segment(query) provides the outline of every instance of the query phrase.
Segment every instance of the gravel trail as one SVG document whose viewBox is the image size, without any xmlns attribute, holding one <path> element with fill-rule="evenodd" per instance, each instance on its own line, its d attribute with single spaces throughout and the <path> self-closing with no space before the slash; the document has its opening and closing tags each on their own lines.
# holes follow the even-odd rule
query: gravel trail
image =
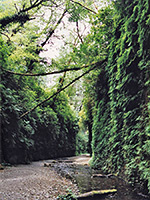
<svg viewBox="0 0 150 200">
<path fill-rule="evenodd" d="M 53 200 L 57 199 L 57 196 L 61 194 L 62 195 L 67 194 L 69 188 L 72 192 L 76 194 L 78 193 L 78 189 L 76 185 L 70 180 L 57 174 L 58 173 L 52 169 L 54 168 L 48 167 L 44 167 L 44 161 L 37 161 L 39 162 L 34 162 L 28 165 L 19 165 L 11 167 L 7 167 L 3 170 L 0 170 L 0 200 Z"/>
</svg>

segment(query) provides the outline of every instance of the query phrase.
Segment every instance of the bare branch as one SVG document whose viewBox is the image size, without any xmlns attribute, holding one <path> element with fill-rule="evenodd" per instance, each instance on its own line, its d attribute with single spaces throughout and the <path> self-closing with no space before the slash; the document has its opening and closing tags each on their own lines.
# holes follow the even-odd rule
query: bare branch
<svg viewBox="0 0 150 200">
<path fill-rule="evenodd" d="M 79 5 L 89 11 L 95 13 L 93 14 L 97 14 L 95 11 L 87 7 L 80 3 L 73 0 L 70 1 L 72 2 Z"/>
<path fill-rule="evenodd" d="M 55 4 L 55 7 L 60 7 L 58 6 L 62 5 L 62 3 L 58 5 L 55 1 L 51 0 L 52 5 L 53 3 L 53 8 Z M 45 5 L 41 4 L 44 6 L 47 6 Z M 50 7 L 52 7 L 51 5 Z"/>
<path fill-rule="evenodd" d="M 41 45 L 41 47 L 45 47 L 44 46 L 53 34 L 56 29 L 61 22 L 63 18 L 64 17 L 66 12 L 67 12 L 66 8 L 63 13 L 57 23 L 53 29 L 51 29 L 46 39 Z"/>
<path fill-rule="evenodd" d="M 18 8 L 17 7 L 16 2 L 14 5 L 16 9 L 17 12 L 19 12 Z"/>
<path fill-rule="evenodd" d="M 81 36 L 79 32 L 79 26 L 78 21 L 76 22 L 77 32 L 78 36 L 82 44 L 83 44 L 83 41 Z"/>
<path fill-rule="evenodd" d="M 78 77 L 73 80 L 65 86 L 63 87 L 59 90 L 56 90 L 58 91 L 46 99 L 39 103 L 34 107 L 20 116 L 20 120 L 22 118 L 31 112 L 35 110 L 35 109 L 43 104 L 49 100 L 54 97 L 58 94 L 63 91 L 78 80 L 87 74 L 91 71 L 95 69 L 97 67 L 104 64 L 107 60 L 108 59 L 105 59 L 96 63 L 95 64 L 93 67 L 88 70 Z"/>
<path fill-rule="evenodd" d="M 27 76 L 43 76 L 57 74 L 69 71 L 77 71 L 82 69 L 87 68 L 90 66 L 96 65 L 100 62 L 95 62 L 97 63 L 92 63 L 88 65 L 84 65 L 81 67 L 68 68 L 61 70 L 51 72 L 43 73 L 39 73 L 35 74 L 31 73 L 23 73 L 15 72 L 8 70 L 7 70 L 3 68 L 1 69 L 5 71 L 6 71 L 6 72 L 14 75 Z"/>
<path fill-rule="evenodd" d="M 24 8 L 19 12 L 23 12 L 23 13 L 33 9 L 34 8 L 35 8 L 42 4 L 42 3 L 48 1 L 46 0 L 37 0 L 33 3 L 32 4 L 32 5 L 26 8 Z"/>
</svg>

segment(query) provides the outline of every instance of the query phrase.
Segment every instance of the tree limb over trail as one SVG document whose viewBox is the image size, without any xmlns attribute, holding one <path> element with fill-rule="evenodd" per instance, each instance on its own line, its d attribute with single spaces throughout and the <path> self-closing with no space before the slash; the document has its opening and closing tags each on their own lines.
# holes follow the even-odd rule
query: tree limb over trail
<svg viewBox="0 0 150 200">
<path fill-rule="evenodd" d="M 4 71 L 10 74 L 24 76 L 43 76 L 57 74 L 70 71 L 76 71 L 87 68 L 94 65 L 98 65 L 100 63 L 98 62 L 94 63 L 89 64 L 91 65 L 84 65 L 81 67 L 68 68 L 61 70 L 51 72 L 43 73 L 35 73 L 37 74 L 29 73 L 23 73 L 15 72 L 8 70 L 7 70 L 3 68 L 1 69 Z"/>
<path fill-rule="evenodd" d="M 20 120 L 22 118 L 31 112 L 35 110 L 35 109 L 49 100 L 54 97 L 61 92 L 67 88 L 81 78 L 85 75 L 89 73 L 89 72 L 93 70 L 97 67 L 104 64 L 107 60 L 107 58 L 105 59 L 94 64 L 93 64 L 94 66 L 82 74 L 78 77 L 73 80 L 65 86 L 63 87 L 59 90 L 57 90 L 57 92 L 51 95 L 51 96 L 39 103 L 34 107 L 20 116 Z"/>
</svg>

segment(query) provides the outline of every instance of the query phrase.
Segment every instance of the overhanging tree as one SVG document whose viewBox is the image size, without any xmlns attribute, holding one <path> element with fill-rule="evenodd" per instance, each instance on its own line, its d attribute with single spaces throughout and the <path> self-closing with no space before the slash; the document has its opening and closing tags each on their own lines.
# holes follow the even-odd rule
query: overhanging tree
<svg viewBox="0 0 150 200">
<path fill-rule="evenodd" d="M 59 1 L 55 3 L 52 1 L 40 0 L 35 1 L 27 1 L 22 4 L 22 1 L 18 1 L 18 5 L 14 3 L 14 7 L 13 14 L 10 14 L 10 16 L 5 16 L 5 8 L 4 11 L 4 17 L 2 17 L 0 21 L 2 30 L 2 34 L 8 38 L 9 38 L 9 43 L 14 43 L 19 45 L 13 47 L 14 49 L 9 57 L 10 57 L 10 69 L 13 68 L 13 71 L 2 69 L 9 73 L 26 76 L 42 76 L 46 75 L 53 74 L 74 70 L 79 70 L 83 67 L 78 67 L 68 68 L 64 65 L 65 69 L 57 71 L 51 72 L 47 72 L 33 73 L 35 71 L 44 71 L 47 66 L 42 64 L 43 60 L 39 57 L 39 53 L 41 52 L 43 47 L 47 44 L 50 38 L 51 38 L 58 26 L 62 21 L 66 13 L 70 14 L 69 20 L 77 23 L 77 34 L 78 38 L 82 41 L 81 37 L 79 33 L 79 29 L 78 24 L 79 20 L 83 18 L 82 13 L 90 12 L 95 14 L 96 12 L 89 8 L 85 5 L 81 3 L 75 1 L 65 2 L 60 3 Z M 30 26 L 30 19 L 35 20 L 36 20 L 37 16 L 42 14 L 39 11 L 43 12 L 43 7 L 49 7 L 51 14 L 49 20 L 45 19 L 45 26 L 42 31 L 38 32 L 38 24 L 36 29 Z M 64 10 L 61 17 L 55 17 L 54 10 L 57 6 Z M 14 72 L 14 69 L 19 67 L 19 71 L 25 70 L 32 73 L 26 73 Z M 24 20 L 19 16 L 27 14 L 31 18 L 27 20 Z M 46 36 L 44 40 L 41 44 L 36 44 L 44 35 Z M 5 27 L 8 26 L 8 31 L 7 35 L 5 32 Z M 50 24 L 52 20 L 56 20 L 54 25 Z M 94 63 L 83 66 L 85 68 L 93 64 Z M 23 36 L 27 36 L 28 37 L 24 40 Z M 94 65 L 98 65 L 98 62 L 95 62 Z M 20 41 L 18 41 L 18 36 L 20 37 Z M 75 79 L 72 83 L 80 78 Z M 42 20 L 41 15 L 39 20 Z M 52 26 L 49 29 L 48 25 Z M 18 25 L 14 27 L 13 24 Z M 29 41 L 26 39 L 29 38 Z M 76 15 L 76 17 L 72 17 Z M 67 85 L 71 85 L 70 83 Z M 41 64 L 38 63 L 41 62 Z"/>
<path fill-rule="evenodd" d="M 46 94 L 41 87 L 41 79 L 35 77 L 35 76 L 49 74 L 46 72 L 49 67 L 43 58 L 40 57 L 40 53 L 51 38 L 67 13 L 72 17 L 75 9 L 81 7 L 79 10 L 87 13 L 92 11 L 85 5 L 76 2 L 62 1 L 58 1 L 55 3 L 52 1 L 21 1 L 19 0 L 12 5 L 6 6 L 6 1 L 3 1 L 1 8 L 2 12 L 0 18 L 1 27 L 1 32 L 3 43 L 1 46 L 7 46 L 9 52 L 5 54 L 7 58 L 5 65 L 2 62 L 3 82 L 2 86 L 3 88 L 3 102 L 5 105 L 5 109 L 3 106 L 3 122 L 7 121 L 10 123 L 10 127 L 12 127 L 12 120 L 16 120 L 16 125 L 10 132 L 4 125 L 2 130 L 6 133 L 4 137 L 10 136 L 11 144 L 15 147 L 21 148 L 20 152 L 24 149 L 24 157 L 27 162 L 28 158 L 28 151 L 30 147 L 34 146 L 31 135 L 35 133 L 37 124 L 35 122 L 33 116 L 38 119 L 38 115 L 41 115 L 40 110 L 47 110 L 47 114 L 46 117 L 51 116 L 51 111 L 48 107 L 44 109 L 43 104 L 62 91 L 77 80 L 83 76 L 81 75 L 62 88 L 57 90 L 54 94 L 50 95 L 52 97 L 47 97 L 48 93 Z M 23 120 L 18 120 L 19 115 L 30 108 L 40 107 L 39 109 L 31 115 L 25 116 Z M 73 65 L 73 69 L 64 67 L 63 71 L 58 69 L 57 73 L 80 69 L 81 67 L 77 67 Z M 75 124 L 66 125 L 64 121 L 65 130 L 69 129 L 76 133 L 70 128 L 75 126 Z M 83 66 L 86 68 L 91 67 L 95 69 L 97 62 Z M 5 146 L 7 146 L 7 141 L 3 139 L 3 151 Z M 57 15 L 56 8 L 61 10 L 61 16 Z M 5 158 L 9 158 L 9 152 L 4 152 Z M 64 116 L 60 113 L 58 121 L 63 119 Z M 92 70 L 88 68 L 87 72 L 83 72 L 84 75 Z M 44 16 L 45 11 L 49 13 L 49 16 Z M 15 74 L 22 75 L 28 75 L 26 76 L 14 76 Z M 17 162 L 13 157 L 12 162 Z M 80 17 L 80 13 L 78 13 L 78 21 Z M 58 67 L 55 65 L 50 67 L 54 68 Z M 78 37 L 80 36 L 78 29 Z M 7 11 L 9 8 L 9 15 Z M 11 118 L 11 111 L 13 115 Z M 28 77 L 29 74 L 32 77 Z M 68 120 L 67 117 L 64 118 Z M 6 119 L 8 115 L 8 119 Z"/>
</svg>

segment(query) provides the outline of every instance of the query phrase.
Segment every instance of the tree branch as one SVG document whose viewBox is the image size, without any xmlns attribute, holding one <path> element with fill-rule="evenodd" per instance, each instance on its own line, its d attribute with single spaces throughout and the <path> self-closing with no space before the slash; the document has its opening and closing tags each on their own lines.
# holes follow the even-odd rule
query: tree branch
<svg viewBox="0 0 150 200">
<path fill-rule="evenodd" d="M 96 63 L 95 64 L 94 66 L 85 72 L 81 75 L 70 82 L 70 83 L 63 87 L 59 90 L 56 90 L 58 91 L 46 99 L 39 103 L 34 107 L 20 116 L 20 120 L 22 118 L 31 112 L 35 110 L 35 109 L 43 104 L 49 100 L 54 97 L 61 92 L 67 88 L 81 78 L 87 74 L 91 71 L 93 70 L 100 65 L 103 65 L 107 60 L 107 58 L 103 60 Z"/>
<path fill-rule="evenodd" d="M 2 34 L 8 38 L 8 41 L 11 41 L 10 37 L 6 34 L 0 31 L 0 34 Z"/>
<path fill-rule="evenodd" d="M 54 33 L 56 29 L 61 22 L 63 18 L 64 17 L 66 12 L 67 12 L 66 8 L 63 13 L 57 22 L 54 28 L 52 30 L 51 28 L 48 34 L 48 35 L 43 43 L 40 43 L 42 44 L 38 47 L 37 46 L 37 51 L 36 49 L 35 53 L 38 54 L 42 51 L 42 48 L 38 48 L 40 47 L 44 47 L 47 42 Z M 31 60 L 28 66 L 28 70 L 31 71 L 32 71 L 33 67 L 34 60 Z"/>
<path fill-rule="evenodd" d="M 1 28 L 3 28 L 9 24 L 12 23 L 21 22 L 19 23 L 23 24 L 27 21 L 31 20 L 34 18 L 30 18 L 29 14 L 26 12 L 34 8 L 39 6 L 42 3 L 48 0 L 38 0 L 36 1 L 32 4 L 32 5 L 27 8 L 24 8 L 21 10 L 16 14 L 10 15 L 12 16 L 7 16 L 3 18 L 0 19 Z M 16 8 L 16 5 L 15 6 Z"/>
<path fill-rule="evenodd" d="M 93 14 L 97 14 L 95 11 L 87 7 L 80 3 L 73 0 L 70 1 L 72 2 L 79 5 L 89 11 L 95 13 Z"/>
<path fill-rule="evenodd" d="M 77 20 L 76 24 L 77 30 L 77 34 L 79 38 L 79 39 L 83 45 L 83 41 L 81 36 L 79 32 L 79 25 Z"/>
<path fill-rule="evenodd" d="M 50 72 L 44 73 L 39 73 L 35 74 L 31 73 L 23 73 L 15 72 L 8 70 L 7 70 L 3 68 L 1 69 L 10 74 L 24 76 L 43 76 L 57 74 L 69 71 L 76 71 L 86 68 L 90 67 L 88 66 L 96 65 L 100 62 L 95 62 L 97 63 L 92 63 L 89 65 L 84 65 L 81 67 L 69 68 L 57 71 Z"/>
<path fill-rule="evenodd" d="M 32 18 L 30 18 L 28 14 L 24 13 L 18 13 L 20 14 L 15 14 L 11 16 L 3 17 L 5 18 L 0 19 L 0 24 L 2 29 L 3 28 L 7 25 L 11 23 L 21 22 L 19 23 L 23 24 L 27 21 L 32 20 Z"/>
<path fill-rule="evenodd" d="M 44 46 L 52 35 L 58 26 L 61 22 L 63 18 L 64 17 L 66 12 L 67 12 L 66 8 L 63 13 L 57 23 L 53 29 L 51 29 L 46 39 L 41 45 L 41 47 L 45 47 Z"/>
<path fill-rule="evenodd" d="M 21 14 L 23 11 L 23 13 L 28 11 L 39 6 L 40 5 L 44 2 L 48 1 L 46 0 L 36 0 L 35 2 L 31 4 L 32 5 L 27 8 L 22 8 L 24 9 L 20 10 Z"/>
</svg>

